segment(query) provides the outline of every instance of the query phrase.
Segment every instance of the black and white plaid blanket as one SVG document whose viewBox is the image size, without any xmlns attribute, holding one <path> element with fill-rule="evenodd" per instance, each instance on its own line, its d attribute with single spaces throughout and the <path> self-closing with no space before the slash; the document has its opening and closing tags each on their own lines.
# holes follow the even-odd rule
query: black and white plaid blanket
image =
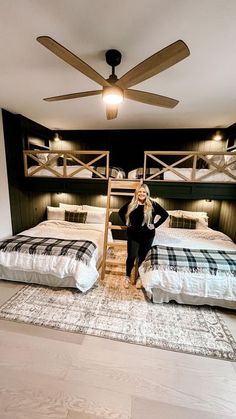
<svg viewBox="0 0 236 419">
<path fill-rule="evenodd" d="M 160 169 L 156 168 L 146 168 L 146 177 L 150 176 L 156 173 L 157 173 L 155 177 L 152 179 L 163 180 L 163 173 L 160 175 L 158 175 L 158 173 Z M 142 179 L 143 177 L 143 168 L 139 168 L 135 169 L 135 179 Z"/>
<path fill-rule="evenodd" d="M 208 273 L 212 275 L 222 274 L 236 276 L 236 251 L 210 250 L 181 248 L 158 245 L 152 247 L 149 251 L 144 262 L 143 263 L 144 271 L 153 270 L 169 270 L 179 272 L 188 272 L 193 273 L 197 272 L 202 273 Z"/>
<path fill-rule="evenodd" d="M 34 255 L 63 256 L 68 256 L 76 260 L 81 261 L 88 265 L 91 259 L 96 246 L 93 242 L 86 240 L 70 240 L 51 238 L 33 237 L 21 235 L 15 235 L 3 241 L 0 241 L 0 251 L 5 252 L 16 252 Z"/>
<path fill-rule="evenodd" d="M 109 177 L 114 178 L 124 179 L 126 176 L 124 171 L 122 168 L 116 167 L 111 166 L 110 168 L 109 166 Z M 94 167 L 94 171 L 95 170 L 102 175 L 104 175 L 105 177 L 106 171 L 106 167 L 100 166 L 102 167 Z M 94 173 L 93 173 L 92 178 L 100 177 Z"/>
</svg>

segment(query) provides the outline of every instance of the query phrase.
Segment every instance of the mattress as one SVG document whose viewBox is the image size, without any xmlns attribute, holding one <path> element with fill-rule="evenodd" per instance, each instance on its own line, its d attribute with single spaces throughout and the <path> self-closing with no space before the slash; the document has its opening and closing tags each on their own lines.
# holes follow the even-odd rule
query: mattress
<svg viewBox="0 0 236 419">
<path fill-rule="evenodd" d="M 160 169 L 154 168 L 147 168 L 146 177 L 148 177 L 156 173 L 157 173 L 157 176 L 151 180 L 177 181 L 187 181 L 191 182 L 191 178 L 192 168 L 174 168 L 181 174 L 179 175 L 169 170 L 168 170 L 163 173 L 159 174 Z M 195 181 L 204 182 L 236 182 L 236 170 L 232 170 L 228 169 L 229 174 L 235 175 L 235 179 L 229 175 L 225 173 L 221 172 L 217 172 L 213 173 L 212 169 L 196 169 L 196 176 Z M 133 170 L 128 173 L 128 179 L 138 179 L 143 178 L 143 168 L 138 168 Z M 208 175 L 202 179 L 201 177 Z M 182 174 L 184 177 L 179 176 Z M 187 180 L 183 178 L 187 178 Z"/>
<path fill-rule="evenodd" d="M 231 177 L 225 173 L 221 172 L 217 172 L 213 173 L 212 169 L 197 169 L 196 172 L 196 176 L 195 181 L 204 182 L 236 182 L 236 178 L 235 180 Z M 171 171 L 167 171 L 162 174 L 165 181 L 181 181 L 185 180 L 179 176 Z M 191 177 L 192 169 L 190 168 L 177 168 L 178 172 L 188 178 L 188 181 L 191 181 Z M 236 177 L 236 170 L 228 170 L 229 173 Z M 201 180 L 201 177 L 207 175 L 207 177 Z"/>
<path fill-rule="evenodd" d="M 49 169 L 42 167 L 39 171 L 33 172 L 41 166 L 32 166 L 28 168 L 28 175 L 35 177 L 57 177 L 59 178 L 64 176 L 64 166 L 53 166 Z M 66 168 L 66 177 L 79 178 L 87 179 L 88 178 L 101 178 L 100 176 L 90 170 L 84 168 L 79 171 L 80 172 L 74 173 L 78 169 L 84 166 L 77 165 L 68 165 Z M 125 173 L 122 168 L 118 168 L 113 166 L 108 169 L 109 177 L 119 179 L 125 179 Z M 98 167 L 90 166 L 95 170 L 102 175 L 104 179 L 106 176 L 106 167 L 104 166 Z"/>
<path fill-rule="evenodd" d="M 40 167 L 41 166 L 32 166 L 28 168 L 28 174 L 29 176 L 40 177 L 59 177 L 57 178 L 63 177 L 64 170 L 64 166 L 52 166 L 51 169 L 57 173 L 52 172 L 51 170 L 44 167 L 41 168 L 41 169 L 34 173 L 34 171 Z M 67 166 L 66 170 L 67 176 L 67 177 L 80 178 L 92 178 L 93 172 L 85 168 L 80 170 L 78 173 L 73 174 L 76 170 L 82 167 L 83 166 Z"/>
</svg>

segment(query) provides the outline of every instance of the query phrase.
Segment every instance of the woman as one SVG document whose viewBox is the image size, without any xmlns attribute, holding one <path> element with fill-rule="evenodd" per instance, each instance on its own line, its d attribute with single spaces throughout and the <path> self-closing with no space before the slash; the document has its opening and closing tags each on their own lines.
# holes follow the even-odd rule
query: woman
<svg viewBox="0 0 236 419">
<path fill-rule="evenodd" d="M 136 258 L 138 255 L 138 267 L 143 262 L 149 249 L 150 249 L 155 235 L 155 229 L 161 225 L 167 218 L 168 214 L 164 208 L 150 198 L 150 192 L 148 186 L 145 184 L 141 184 L 136 190 L 134 196 L 131 201 L 125 204 L 119 211 L 119 215 L 123 223 L 127 225 L 127 238 L 128 236 L 127 247 L 126 276 L 123 287 L 128 288 L 130 283 L 130 275 Z M 136 288 L 141 288 L 142 285 L 139 277 L 136 282 Z M 155 223 L 154 220 L 157 215 L 161 216 Z"/>
</svg>

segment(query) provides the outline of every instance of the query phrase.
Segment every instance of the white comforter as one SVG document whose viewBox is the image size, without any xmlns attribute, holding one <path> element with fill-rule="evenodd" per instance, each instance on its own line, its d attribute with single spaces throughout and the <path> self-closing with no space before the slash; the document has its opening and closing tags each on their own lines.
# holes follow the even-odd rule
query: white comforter
<svg viewBox="0 0 236 419">
<path fill-rule="evenodd" d="M 144 272 L 142 265 L 139 270 L 143 285 L 150 298 L 155 287 L 172 295 L 180 295 L 206 298 L 206 302 L 213 300 L 224 300 L 234 302 L 236 307 L 236 278 L 232 276 L 221 276 L 220 274 L 213 276 L 209 274 L 177 272 L 174 271 L 162 272 L 158 270 Z M 235 251 L 236 246 L 230 238 L 223 233 L 208 228 L 191 230 L 192 229 L 166 228 L 161 228 L 157 229 L 153 245 L 160 245 L 176 247 L 182 247 L 193 249 L 209 249 Z"/>
<path fill-rule="evenodd" d="M 183 247 L 193 249 L 204 249 L 227 250 L 236 250 L 236 246 L 233 242 L 228 236 L 221 232 L 214 230 L 210 228 L 198 229 L 189 229 L 171 228 L 159 227 L 156 231 L 155 237 L 152 245 L 160 245 L 178 247 Z"/>
<path fill-rule="evenodd" d="M 99 276 L 96 265 L 102 254 L 104 228 L 104 224 L 86 224 L 50 220 L 45 221 L 30 229 L 24 231 L 19 234 L 36 237 L 49 237 L 74 240 L 91 240 L 97 247 L 93 254 L 90 264 L 87 265 L 81 261 L 77 261 L 67 256 L 39 255 L 30 255 L 22 253 L 12 252 L 4 252 L 0 251 L 0 274 L 1 272 L 1 265 L 8 268 L 19 271 L 26 271 L 37 272 L 41 274 L 51 274 L 62 279 L 66 277 L 73 277 L 77 288 L 84 292 L 91 288 Z"/>
</svg>

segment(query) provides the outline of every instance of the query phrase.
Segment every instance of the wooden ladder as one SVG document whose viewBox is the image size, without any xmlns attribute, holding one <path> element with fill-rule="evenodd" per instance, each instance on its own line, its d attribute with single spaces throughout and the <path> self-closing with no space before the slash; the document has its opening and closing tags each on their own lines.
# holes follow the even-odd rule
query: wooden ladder
<svg viewBox="0 0 236 419">
<path fill-rule="evenodd" d="M 128 227 L 121 225 L 112 225 L 109 223 L 109 219 L 111 212 L 118 212 L 120 209 L 111 209 L 110 205 L 111 203 L 111 196 L 133 196 L 134 192 L 139 185 L 143 182 L 140 180 L 129 180 L 127 179 L 123 180 L 109 179 L 108 183 L 107 202 L 106 212 L 105 227 L 104 235 L 103 258 L 101 276 L 102 281 L 104 279 L 106 267 L 107 263 L 115 265 L 119 265 L 124 266 L 124 262 L 119 260 L 117 261 L 108 259 L 107 255 L 107 251 L 109 247 L 113 249 L 117 247 L 126 247 L 126 242 L 122 241 L 108 241 L 108 234 L 109 230 L 126 230 Z M 136 272 L 137 270 L 137 264 L 136 266 Z"/>
</svg>

